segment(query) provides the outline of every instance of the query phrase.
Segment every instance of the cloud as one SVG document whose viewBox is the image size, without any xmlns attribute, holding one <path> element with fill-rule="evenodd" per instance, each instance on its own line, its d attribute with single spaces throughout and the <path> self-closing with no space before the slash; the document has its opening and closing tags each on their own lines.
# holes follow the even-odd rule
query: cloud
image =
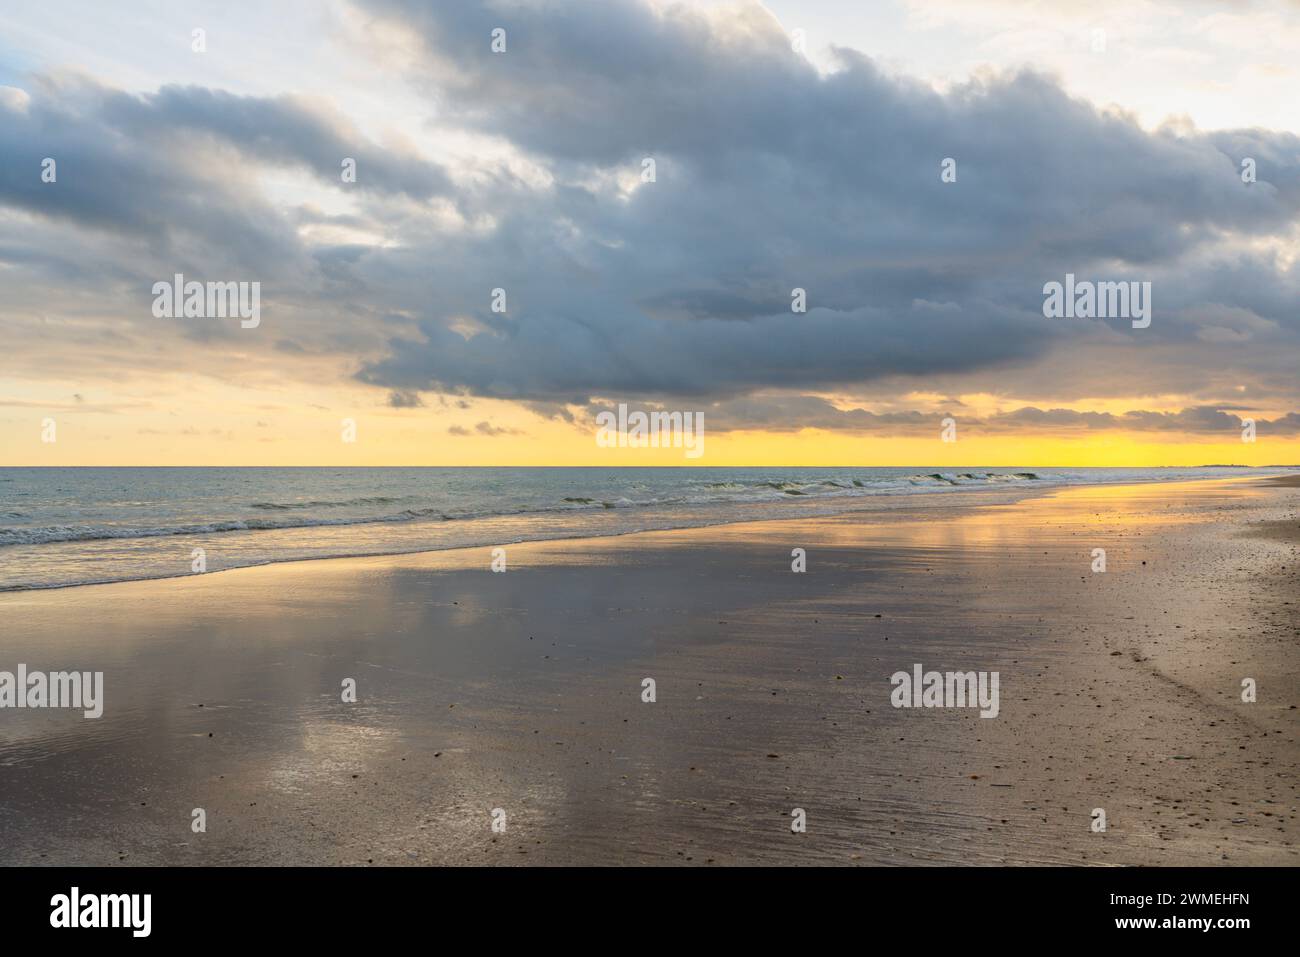
<svg viewBox="0 0 1300 957">
<path fill-rule="evenodd" d="M 1160 432 L 1231 436 L 1241 430 L 1243 416 L 1221 407 L 1199 406 L 1172 412 L 1133 410 L 1119 415 L 1058 409 L 1044 410 L 1032 407 L 1026 407 L 992 418 L 987 425 L 1004 428 L 1029 425 L 1040 431 L 1075 430 L 1118 430 L 1145 432 Z M 1292 412 L 1273 420 L 1256 419 L 1258 431 L 1281 435 L 1300 435 L 1300 414 Z"/>
<path fill-rule="evenodd" d="M 389 393 L 387 403 L 391 408 L 415 408 L 422 407 L 424 403 L 418 392 L 395 390 Z"/>
<path fill-rule="evenodd" d="M 725 432 L 742 430 L 793 431 L 805 428 L 891 435 L 937 435 L 943 418 L 952 413 L 966 432 L 1056 434 L 1115 431 L 1227 437 L 1235 438 L 1241 430 L 1243 417 L 1253 417 L 1259 434 L 1300 436 L 1300 413 L 1293 412 L 1271 419 L 1256 416 L 1250 409 L 1237 406 L 1193 406 L 1174 412 L 1131 410 L 1120 414 L 1027 406 L 986 416 L 968 415 L 955 408 L 932 411 L 911 410 L 876 412 L 861 408 L 843 408 L 817 395 L 747 397 L 715 403 L 701 408 L 710 431 Z M 594 415 L 604 407 L 598 402 L 585 410 L 587 419 L 594 423 Z"/>
<path fill-rule="evenodd" d="M 839 50 L 839 70 L 824 75 L 793 53 L 778 23 L 756 4 L 724 15 L 624 1 L 551 7 L 367 0 L 366 7 L 417 34 L 431 99 L 455 121 L 502 138 L 552 171 L 554 188 L 512 193 L 494 230 L 448 245 L 431 241 L 428 260 L 446 264 L 436 305 L 417 309 L 416 327 L 391 340 L 389 356 L 363 364 L 357 378 L 384 387 L 441 389 L 530 402 L 584 402 L 594 395 L 734 396 L 764 388 L 829 389 L 893 377 L 1013 377 L 1078 340 L 1109 339 L 1109 349 L 1142 351 L 1147 363 L 1180 365 L 1185 387 L 1203 372 L 1212 345 L 1251 340 L 1235 368 L 1244 373 L 1300 337 L 1295 266 L 1241 240 L 1288 237 L 1300 210 L 1300 139 L 1260 130 L 1208 135 L 1182 130 L 1147 133 L 1131 119 L 1070 98 L 1051 79 L 1032 73 L 1000 74 L 941 94 L 920 83 L 886 76 L 857 51 Z M 1042 285 L 1066 274 L 1154 282 L 1155 322 L 1141 334 L 1124 324 L 1052 323 L 1041 317 Z M 1208 302 L 1259 319 L 1247 330 L 1183 319 L 1185 312 Z M 1237 166 L 1243 149 L 1267 158 L 1257 183 L 1242 184 Z M 512 297 L 505 315 L 488 310 L 488 290 L 501 287 Z M 958 182 L 941 183 L 938 162 L 949 155 L 958 160 Z M 487 39 L 497 25 L 507 30 L 508 51 L 493 55 Z M 657 158 L 656 182 L 639 183 L 642 157 Z M 791 313 L 791 290 L 806 289 L 810 311 Z M 452 316 L 472 316 L 477 334 L 450 330 Z"/>
<path fill-rule="evenodd" d="M 366 34 L 378 84 L 422 96 L 430 129 L 418 146 L 386 139 L 348 104 L 272 90 L 252 96 L 189 83 L 126 91 L 89 77 L 49 73 L 0 89 L 0 267 L 7 281 L 0 326 L 24 375 L 59 376 L 68 365 L 98 380 L 174 365 L 238 380 L 254 367 L 314 384 L 369 385 L 393 408 L 416 408 L 421 392 L 508 400 L 563 422 L 595 400 L 666 402 L 709 410 L 711 427 L 910 429 L 932 413 L 905 409 L 901 396 L 917 389 L 943 395 L 994 394 L 1019 410 L 987 421 L 997 429 L 1124 429 L 1212 433 L 1232 411 L 1218 401 L 1238 389 L 1263 408 L 1295 408 L 1300 286 L 1295 246 L 1300 210 L 1300 138 L 1262 128 L 1202 133 L 1183 125 L 1148 132 L 1127 116 L 1069 97 L 1054 79 L 1032 72 L 993 73 L 942 91 L 887 73 L 857 50 L 837 49 L 829 72 L 795 54 L 781 25 L 756 2 L 710 10 L 623 0 L 550 4 L 358 0 L 380 29 Z M 262 280 L 264 322 L 256 333 L 150 320 L 148 285 L 172 274 Z M 1082 278 L 1153 282 L 1153 326 L 1135 331 L 1124 321 L 1048 321 L 1041 316 L 1042 286 L 1071 272 Z M 1075 414 L 1055 407 L 1108 396 L 1186 403 L 1184 413 Z M 876 397 L 874 408 L 840 409 L 815 393 Z M 459 165 L 440 151 L 444 139 L 485 149 Z M 485 422 L 452 435 L 517 435 Z M 58 158 L 58 183 L 40 182 L 43 157 Z M 358 160 L 357 183 L 340 182 L 342 157 Z M 507 29 L 508 52 L 491 53 L 490 31 Z M 944 157 L 957 159 L 957 182 L 939 180 Z M 1258 182 L 1241 182 L 1240 161 L 1256 160 Z M 808 312 L 791 312 L 793 289 L 805 290 Z M 655 182 L 641 182 L 643 158 L 656 159 Z M 509 298 L 504 314 L 490 308 L 496 288 Z"/>
<path fill-rule="evenodd" d="M 28 99 L 17 108 L 13 97 L 0 103 L 0 209 L 20 210 L 45 223 L 71 228 L 86 247 L 75 268 L 54 250 L 42 261 L 42 231 L 25 231 L 23 246 L 9 248 L 0 232 L 0 260 L 81 270 L 81 282 L 123 277 L 113 274 L 112 251 L 93 244 L 127 244 L 132 269 L 155 278 L 173 270 L 198 274 L 234 271 L 280 281 L 280 287 L 309 295 L 322 292 L 296 226 L 312 216 L 309 210 L 284 208 L 264 190 L 260 178 L 271 169 L 308 170 L 316 188 L 346 196 L 382 195 L 416 203 L 451 197 L 451 182 L 439 165 L 374 143 L 320 105 L 287 96 L 251 97 L 198 87 L 163 86 L 156 92 L 137 95 L 106 87 L 87 77 L 35 77 Z M 356 184 L 343 183 L 340 173 L 344 156 L 358 161 Z M 54 160 L 55 181 L 41 179 L 46 158 Z M 365 218 L 340 216 L 340 224 L 358 226 Z M 317 263 L 342 253 L 316 250 Z"/>
<path fill-rule="evenodd" d="M 475 434 L 490 437 L 527 435 L 524 431 L 508 427 L 497 427 L 486 421 L 479 421 L 472 430 L 462 426 L 454 425 L 448 428 L 449 434 L 460 437 L 470 436 Z"/>
<path fill-rule="evenodd" d="M 174 140 L 170 146 L 140 135 L 142 129 L 121 123 L 120 103 L 131 98 L 85 79 L 55 81 L 47 78 L 33 86 L 30 101 L 21 112 L 0 105 L 0 205 L 116 241 L 139 244 L 142 249 L 192 251 L 227 244 L 238 252 L 220 258 L 245 263 L 292 258 L 295 241 L 285 222 L 257 191 L 244 189 L 239 169 L 219 168 L 201 161 L 198 154 L 188 154 L 182 141 Z M 53 182 L 44 181 L 41 175 L 46 157 L 55 161 Z"/>
<path fill-rule="evenodd" d="M 306 168 L 326 184 L 342 183 L 342 162 L 346 157 L 357 161 L 356 189 L 401 193 L 416 201 L 452 193 L 452 185 L 443 168 L 430 161 L 370 142 L 350 121 L 319 103 L 285 95 L 270 97 L 241 96 L 202 87 L 165 85 L 156 92 L 135 97 L 121 92 L 103 93 L 100 116 L 121 133 L 149 140 L 183 138 L 192 149 L 210 142 L 228 147 L 267 164 Z"/>
</svg>

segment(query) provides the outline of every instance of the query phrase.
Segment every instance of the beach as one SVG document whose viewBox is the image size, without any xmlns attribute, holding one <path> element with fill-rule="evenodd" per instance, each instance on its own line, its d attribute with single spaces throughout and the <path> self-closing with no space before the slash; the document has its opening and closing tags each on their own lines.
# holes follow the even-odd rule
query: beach
<svg viewBox="0 0 1300 957">
<path fill-rule="evenodd" d="M 1082 865 L 1294 865 L 1300 752 L 1300 491 L 1293 477 L 1061 488 L 1001 497 L 899 502 L 836 514 L 505 545 L 506 571 L 493 572 L 491 547 L 283 563 L 174 578 L 0 593 L 0 667 L 104 672 L 104 715 L 92 720 L 70 710 L 0 711 L 0 863 L 120 865 L 1039 864 Z M 890 676 L 914 668 L 999 673 L 1000 704 L 995 718 L 970 708 L 894 708 Z M 806 572 L 792 572 L 792 549 L 806 550 Z M 1243 679 L 1254 681 L 1257 700 L 1242 701 Z M 802 809 L 807 830 L 791 831 L 794 810 Z"/>
</svg>

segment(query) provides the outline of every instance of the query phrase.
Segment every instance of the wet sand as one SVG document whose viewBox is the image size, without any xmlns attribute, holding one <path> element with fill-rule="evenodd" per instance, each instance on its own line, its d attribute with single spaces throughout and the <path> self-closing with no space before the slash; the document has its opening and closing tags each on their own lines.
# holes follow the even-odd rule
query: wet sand
<svg viewBox="0 0 1300 957">
<path fill-rule="evenodd" d="M 0 668 L 104 670 L 106 711 L 99 721 L 60 711 L 0 710 L 0 864 L 1043 864 L 1162 865 L 1300 863 L 1295 844 L 1300 684 L 1300 493 L 1294 485 L 1218 481 L 1164 485 L 1076 488 L 1011 504 L 929 507 L 507 547 L 508 572 L 491 573 L 489 549 L 284 564 L 176 579 L 0 595 Z M 889 675 L 919 663 L 927 669 L 1000 672 L 1000 715 L 982 720 L 975 709 L 893 709 Z M 790 572 L 793 547 L 807 549 L 807 573 Z M 791 809 L 806 810 L 807 833 L 791 833 Z M 356 679 L 358 703 L 340 701 L 343 679 Z M 1242 678 L 1256 679 L 1258 701 L 1241 702 Z M 1106 548 L 1107 572 L 1092 572 L 1092 548 Z M 191 832 L 192 809 L 206 810 L 207 833 Z M 1092 809 L 1105 808 L 1107 831 L 1091 831 Z M 655 678 L 657 701 L 642 703 L 643 678 Z M 491 831 L 493 808 L 505 811 L 506 832 Z"/>
</svg>

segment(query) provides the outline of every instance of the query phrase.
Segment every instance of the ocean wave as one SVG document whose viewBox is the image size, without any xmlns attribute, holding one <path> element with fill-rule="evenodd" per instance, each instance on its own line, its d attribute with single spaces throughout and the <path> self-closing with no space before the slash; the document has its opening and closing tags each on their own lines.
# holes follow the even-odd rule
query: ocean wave
<svg viewBox="0 0 1300 957">
<path fill-rule="evenodd" d="M 262 510 L 288 510 L 314 508 L 334 508 L 389 504 L 404 500 L 403 499 L 383 496 L 372 496 L 340 500 L 314 500 L 302 502 L 252 502 L 249 507 Z"/>
<path fill-rule="evenodd" d="M 187 553 L 193 543 L 214 549 L 214 570 L 310 559 L 417 552 L 515 542 L 628 534 L 640 530 L 678 528 L 834 514 L 861 509 L 943 505 L 971 494 L 973 501 L 1013 500 L 1058 486 L 1216 477 L 1224 470 L 1108 469 L 1021 471 L 1005 469 L 946 469 L 914 474 L 914 468 L 788 469 L 620 471 L 491 471 L 487 488 L 456 471 L 433 470 L 415 474 L 345 470 L 330 474 L 367 477 L 369 485 L 259 484 L 262 471 L 233 472 L 246 484 L 236 502 L 230 496 L 231 483 L 218 481 L 209 492 L 201 472 L 171 472 L 86 470 L 52 488 L 46 502 L 39 493 L 50 473 L 9 470 L 32 489 L 0 493 L 0 510 L 0 592 L 188 574 L 189 564 L 176 561 L 177 547 Z M 361 526 L 358 530 L 312 533 L 312 526 Z M 313 496 L 310 503 L 293 497 L 298 488 Z M 213 470 L 218 479 L 231 475 L 228 470 Z"/>
<path fill-rule="evenodd" d="M 231 532 L 286 529 L 325 526 L 351 525 L 410 520 L 408 515 L 389 516 L 368 518 L 326 519 L 322 518 L 280 521 L 250 519 L 161 526 L 105 526 L 99 525 L 67 526 L 0 527 L 0 546 L 32 545 L 79 541 L 90 541 L 212 534 Z"/>
<path fill-rule="evenodd" d="M 1042 481 L 1035 472 L 1000 473 L 986 472 L 981 473 L 963 472 L 961 473 L 931 473 L 911 476 L 906 480 L 914 486 L 919 486 L 940 484 L 952 486 L 1000 484 L 1028 481 Z"/>
<path fill-rule="evenodd" d="M 78 524 L 0 526 L 0 547 L 120 539 L 140 539 L 305 528 L 423 521 L 462 521 L 581 510 L 648 509 L 667 507 L 773 502 L 791 497 L 838 498 L 907 492 L 909 488 L 988 485 L 1040 480 L 1035 473 L 960 472 L 938 473 L 849 482 L 824 479 L 707 483 L 666 496 L 643 498 L 604 498 L 587 495 L 566 495 L 550 503 L 521 504 L 507 508 L 460 509 L 430 506 L 409 508 L 390 513 L 334 517 L 320 514 L 278 518 L 254 517 L 159 525 Z M 302 502 L 252 502 L 248 507 L 266 512 L 372 506 L 396 503 L 413 497 L 368 496 L 348 499 L 315 500 Z"/>
<path fill-rule="evenodd" d="M 509 510 L 493 510 L 446 512 L 440 508 L 407 509 L 394 514 L 341 518 L 313 517 L 278 520 L 257 518 L 157 526 L 72 525 L 0 527 L 0 546 L 32 545 L 124 539 L 134 539 L 323 527 L 350 526 L 425 520 L 458 521 L 538 513 L 571 511 L 576 507 L 609 508 L 621 507 L 617 504 L 588 499 L 580 503 L 538 508 L 521 507 Z M 623 507 L 631 507 L 634 503 L 626 503 Z"/>
</svg>

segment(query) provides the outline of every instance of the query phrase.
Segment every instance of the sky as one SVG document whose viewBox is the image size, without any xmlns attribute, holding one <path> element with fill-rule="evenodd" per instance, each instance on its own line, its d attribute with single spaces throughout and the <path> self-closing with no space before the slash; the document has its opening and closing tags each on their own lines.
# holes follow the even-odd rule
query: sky
<svg viewBox="0 0 1300 957">
<path fill-rule="evenodd" d="M 97 3 L 0 4 L 0 465 L 1163 465 L 1300 463 L 1300 57 L 1300 3 L 1159 3 L 1140 0 L 796 2 L 320 0 Z M 707 453 L 599 447 L 595 416 L 618 406 L 704 415 Z M 1044 289 L 1070 275 L 1079 281 L 1149 284 L 1150 320 L 1046 317 Z M 185 280 L 259 283 L 259 319 L 157 315 L 155 283 Z"/>
</svg>

